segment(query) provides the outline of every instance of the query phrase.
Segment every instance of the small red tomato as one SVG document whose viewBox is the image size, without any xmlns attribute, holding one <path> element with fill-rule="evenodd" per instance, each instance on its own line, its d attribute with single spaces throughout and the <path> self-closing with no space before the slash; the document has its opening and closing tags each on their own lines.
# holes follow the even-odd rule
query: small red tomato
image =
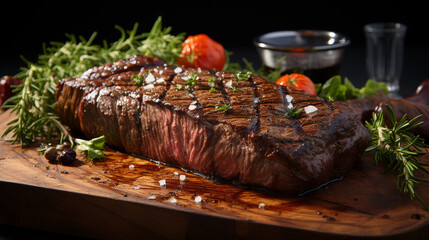
<svg viewBox="0 0 429 240">
<path fill-rule="evenodd" d="M 315 85 L 310 78 L 302 74 L 294 73 L 290 74 L 286 74 L 279 78 L 276 83 L 280 85 L 287 86 L 300 90 L 302 90 L 312 95 L 317 95 L 317 93 Z"/>
<path fill-rule="evenodd" d="M 223 46 L 209 37 L 208 35 L 204 34 L 197 34 L 199 35 L 189 36 L 182 44 L 182 51 L 181 53 L 183 56 L 179 58 L 177 64 L 182 65 L 188 67 L 192 67 L 204 69 L 215 69 L 221 71 L 225 64 L 226 60 L 226 56 L 225 51 Z"/>
</svg>

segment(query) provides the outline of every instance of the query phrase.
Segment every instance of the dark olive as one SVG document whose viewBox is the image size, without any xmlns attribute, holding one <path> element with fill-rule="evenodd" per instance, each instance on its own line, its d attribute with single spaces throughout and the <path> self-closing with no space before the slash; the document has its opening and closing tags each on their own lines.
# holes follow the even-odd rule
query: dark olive
<svg viewBox="0 0 429 240">
<path fill-rule="evenodd" d="M 62 151 L 62 150 L 70 148 L 71 146 L 70 142 L 65 142 L 62 144 L 60 144 L 56 146 L 57 149 Z"/>
<path fill-rule="evenodd" d="M 67 148 L 62 151 L 59 156 L 58 159 L 59 160 L 61 164 L 65 165 L 69 165 L 73 163 L 76 159 L 76 153 L 73 149 Z"/>
<path fill-rule="evenodd" d="M 57 160 L 57 149 L 54 147 L 50 147 L 44 152 L 44 156 L 49 162 L 53 162 Z"/>
</svg>

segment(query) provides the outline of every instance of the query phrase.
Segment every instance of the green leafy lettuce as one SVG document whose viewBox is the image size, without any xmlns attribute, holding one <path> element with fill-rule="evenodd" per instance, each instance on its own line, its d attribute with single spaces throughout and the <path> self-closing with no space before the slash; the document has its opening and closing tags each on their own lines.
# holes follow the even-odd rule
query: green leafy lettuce
<svg viewBox="0 0 429 240">
<path fill-rule="evenodd" d="M 318 96 L 326 99 L 330 101 L 338 100 L 343 101 L 351 99 L 362 98 L 368 97 L 373 95 L 379 92 L 384 92 L 387 96 L 388 92 L 386 83 L 382 82 L 378 82 L 370 78 L 362 88 L 356 88 L 352 83 L 346 76 L 342 82 L 341 76 L 337 75 L 331 78 L 323 84 L 318 84 L 316 85 Z"/>
</svg>

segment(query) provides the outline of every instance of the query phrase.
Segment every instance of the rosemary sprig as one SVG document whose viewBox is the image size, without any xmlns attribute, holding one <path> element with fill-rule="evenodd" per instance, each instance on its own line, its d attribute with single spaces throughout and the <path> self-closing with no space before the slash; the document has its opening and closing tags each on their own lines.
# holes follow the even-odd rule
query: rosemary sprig
<svg viewBox="0 0 429 240">
<path fill-rule="evenodd" d="M 131 31 L 126 31 L 118 26 L 114 27 L 121 33 L 121 37 L 116 41 L 110 44 L 105 41 L 100 45 L 94 43 L 97 33 L 92 34 L 88 40 L 68 34 L 68 39 L 65 43 L 55 42 L 43 46 L 43 52 L 35 63 L 23 59 L 27 65 L 16 77 L 22 79 L 23 83 L 15 88 L 16 95 L 5 102 L 2 107 L 10 109 L 17 117 L 8 123 L 8 127 L 1 137 L 11 134 L 10 143 L 20 143 L 22 147 L 32 143 L 39 138 L 50 139 L 55 135 L 62 135 L 66 139 L 70 137 L 58 121 L 55 108 L 55 97 L 56 85 L 60 79 L 78 76 L 92 67 L 130 57 L 135 54 L 160 57 L 170 64 L 175 63 L 181 52 L 181 44 L 185 37 L 184 33 L 175 36 L 170 34 L 171 27 L 163 28 L 160 16 L 154 24 L 150 32 L 137 34 L 138 23 L 136 23 Z"/>
<path fill-rule="evenodd" d="M 406 113 L 398 122 L 391 107 L 386 104 L 386 110 L 391 122 L 391 128 L 386 125 L 383 115 L 383 112 L 373 113 L 371 121 L 365 123 L 366 127 L 370 130 L 372 138 L 371 145 L 365 151 L 375 151 L 375 161 L 377 165 L 383 163 L 387 166 L 386 173 L 398 172 L 397 185 L 398 190 L 402 193 L 409 193 L 411 199 L 417 198 L 427 211 L 429 207 L 415 191 L 413 187 L 421 181 L 429 182 L 429 180 L 420 178 L 415 176 L 415 170 L 420 170 L 429 175 L 429 171 L 424 167 L 428 165 L 419 161 L 418 157 L 426 154 L 421 149 L 429 146 L 424 143 L 424 139 L 409 132 L 424 122 L 415 123 L 422 117 L 420 115 L 408 121 Z"/>
</svg>

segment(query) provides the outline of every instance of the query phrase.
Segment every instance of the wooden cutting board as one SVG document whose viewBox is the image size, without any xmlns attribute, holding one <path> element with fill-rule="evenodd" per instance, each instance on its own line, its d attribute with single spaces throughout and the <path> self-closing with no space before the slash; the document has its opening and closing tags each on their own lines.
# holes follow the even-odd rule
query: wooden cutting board
<svg viewBox="0 0 429 240">
<path fill-rule="evenodd" d="M 48 163 L 45 158 L 37 153 L 38 147 L 24 148 L 0 138 L 0 223 L 35 229 L 40 229 L 84 237 L 111 239 L 202 239 L 267 239 L 315 237 L 322 239 L 358 239 L 368 237 L 377 237 L 381 239 L 415 239 L 429 236 L 429 214 L 417 200 L 411 200 L 407 194 L 400 194 L 396 188 L 396 175 L 384 175 L 384 168 L 375 164 L 372 154 L 366 154 L 351 172 L 343 178 L 300 197 L 274 194 L 256 190 L 246 189 L 227 183 L 216 182 L 180 169 L 108 149 L 106 159 L 92 163 L 87 161 L 84 154 L 79 154 L 77 163 L 70 167 Z M 416 191 L 429 203 L 429 183 L 416 186 Z M 1 134 L 13 116 L 6 112 L 0 114 L 0 128 Z M 425 156 L 422 161 L 429 162 L 429 158 Z M 159 185 L 162 180 L 166 182 L 165 186 Z M 182 174 L 185 179 L 180 181 Z M 201 202 L 196 201 L 200 196 Z"/>
</svg>

